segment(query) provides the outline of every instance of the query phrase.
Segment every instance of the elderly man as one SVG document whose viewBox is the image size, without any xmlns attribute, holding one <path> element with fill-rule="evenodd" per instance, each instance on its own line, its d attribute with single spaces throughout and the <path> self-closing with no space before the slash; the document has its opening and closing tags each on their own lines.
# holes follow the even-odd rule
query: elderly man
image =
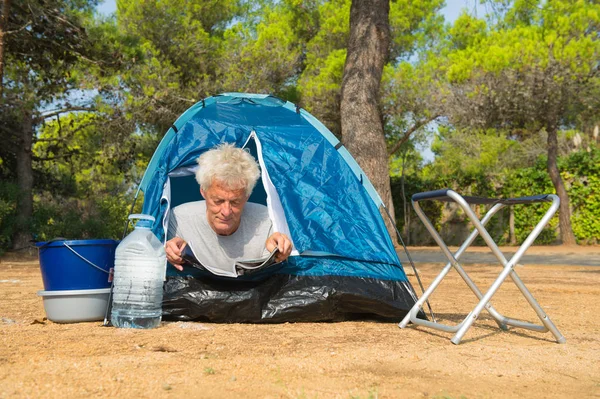
<svg viewBox="0 0 600 399">
<path fill-rule="evenodd" d="M 196 173 L 196 179 L 200 185 L 200 193 L 205 200 L 183 204 L 174 208 L 169 221 L 168 240 L 165 247 L 168 261 L 181 271 L 183 270 L 182 250 L 189 244 L 201 263 L 225 270 L 237 260 L 262 258 L 277 247 L 279 251 L 276 260 L 280 262 L 288 258 L 292 250 L 292 243 L 286 235 L 279 233 L 272 233 L 272 224 L 265 206 L 247 202 L 260 175 L 258 164 L 248 152 L 229 144 L 225 144 L 206 152 L 198 158 L 199 169 Z"/>
</svg>

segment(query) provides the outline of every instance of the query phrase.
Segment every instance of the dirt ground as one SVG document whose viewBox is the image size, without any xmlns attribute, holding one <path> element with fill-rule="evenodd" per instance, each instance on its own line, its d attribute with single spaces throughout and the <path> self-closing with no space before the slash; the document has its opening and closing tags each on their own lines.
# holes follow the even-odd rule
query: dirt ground
<svg viewBox="0 0 600 399">
<path fill-rule="evenodd" d="M 556 344 L 551 333 L 540 333 L 519 329 L 502 332 L 485 312 L 458 346 L 450 343 L 451 334 L 413 326 L 402 330 L 394 323 L 360 322 L 328 323 L 290 323 L 275 325 L 184 323 L 164 323 L 155 330 L 131 330 L 102 327 L 100 322 L 57 324 L 46 320 L 42 300 L 35 293 L 43 287 L 37 259 L 19 260 L 9 256 L 0 260 L 0 398 L 24 397 L 65 398 L 79 397 L 320 398 L 486 398 L 490 397 L 565 398 L 600 397 L 600 267 L 569 265 L 518 265 L 517 272 L 539 302 L 567 339 L 566 345 Z M 431 299 L 438 318 L 455 325 L 477 302 L 455 271 L 451 273 Z M 538 319 L 509 279 L 491 302 L 505 315 L 533 321 Z M 466 266 L 472 278 L 483 288 L 487 288 L 498 273 L 498 265 L 474 264 Z M 419 262 L 417 266 L 426 287 L 443 265 Z M 572 248 L 551 247 L 556 254 L 575 253 Z M 600 246 L 574 251 L 599 255 Z M 411 280 L 418 292 L 416 280 L 411 275 Z M 545 253 L 550 249 L 531 249 Z"/>
</svg>

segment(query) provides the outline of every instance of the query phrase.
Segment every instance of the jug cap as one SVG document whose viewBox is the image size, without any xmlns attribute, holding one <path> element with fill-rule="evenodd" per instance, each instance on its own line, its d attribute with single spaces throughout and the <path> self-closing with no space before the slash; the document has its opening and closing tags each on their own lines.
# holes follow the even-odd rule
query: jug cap
<svg viewBox="0 0 600 399">
<path fill-rule="evenodd" d="M 133 219 L 146 220 L 153 222 L 155 221 L 155 218 L 153 216 L 145 214 L 130 214 L 128 218 L 129 220 Z"/>
</svg>

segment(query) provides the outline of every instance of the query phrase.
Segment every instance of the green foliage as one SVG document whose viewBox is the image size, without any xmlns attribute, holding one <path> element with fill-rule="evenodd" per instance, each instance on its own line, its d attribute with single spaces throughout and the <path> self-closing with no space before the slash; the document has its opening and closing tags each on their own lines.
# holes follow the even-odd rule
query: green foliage
<svg viewBox="0 0 600 399">
<path fill-rule="evenodd" d="M 81 55 L 88 56 L 87 37 L 83 25 L 90 19 L 97 1 L 66 0 L 13 0 L 11 3 L 7 29 L 10 33 L 6 35 L 5 40 L 6 71 L 11 75 L 7 78 L 8 87 L 20 86 L 26 82 L 35 87 L 41 97 L 51 96 L 62 90 L 72 80 L 65 72 L 69 67 L 78 62 Z M 27 76 L 27 71 L 36 71 L 36 74 Z"/>
<path fill-rule="evenodd" d="M 389 162 L 390 176 L 393 177 L 399 177 L 403 175 L 417 175 L 420 170 L 423 159 L 418 150 L 411 146 L 407 145 L 403 151 L 397 156 L 392 157 Z"/>
<path fill-rule="evenodd" d="M 346 54 L 346 45 L 349 34 L 350 1 L 344 0 L 336 0 L 329 2 L 322 2 L 318 8 L 318 24 L 319 28 L 315 35 L 308 40 L 305 46 L 305 65 L 298 80 L 298 88 L 301 98 L 301 105 L 323 122 L 336 136 L 341 137 L 341 122 L 339 116 L 339 110 L 341 98 L 341 85 Z"/>
<path fill-rule="evenodd" d="M 597 123 L 597 111 L 600 107 L 598 96 L 600 81 L 597 73 L 600 54 L 600 41 L 597 33 L 600 26 L 600 5 L 594 2 L 565 0 L 543 1 L 499 0 L 491 2 L 495 13 L 485 21 L 463 14 L 450 29 L 447 40 L 431 57 L 438 56 L 438 62 L 447 84 L 444 88 L 444 112 L 452 129 L 442 130 L 433 146 L 439 160 L 423 174 L 437 176 L 452 173 L 450 180 L 479 194 L 501 192 L 512 186 L 509 196 L 554 191 L 552 185 L 545 187 L 548 181 L 545 164 L 533 163 L 540 156 L 539 145 L 544 134 L 549 138 L 544 144 L 552 169 L 556 169 L 555 154 L 566 156 L 570 145 L 565 145 L 565 131 L 581 129 Z M 543 212 L 537 206 L 516 215 L 523 218 L 517 224 L 533 220 L 533 214 Z M 550 242 L 555 238 L 552 225 L 544 234 L 541 241 Z M 562 239 L 570 242 L 571 235 L 567 228 Z M 568 214 L 560 214 L 562 222 L 569 223 Z M 564 169 L 560 177 L 568 180 L 570 176 Z M 517 230 L 518 239 L 523 239 L 522 232 L 530 229 Z M 536 185 L 537 179 L 544 177 L 545 184 Z M 575 236 L 580 240 L 589 233 L 579 233 Z M 561 183 L 556 178 L 554 183 L 558 188 Z M 554 145 L 558 138 L 559 146 Z"/>
<path fill-rule="evenodd" d="M 540 6 L 532 2 L 515 1 L 514 7 L 510 8 L 503 20 L 498 21 L 498 25 L 487 30 L 485 22 L 463 14 L 456 22 L 450 32 L 460 51 L 454 53 L 451 57 L 454 62 L 449 71 L 449 80 L 459 80 L 469 77 L 478 70 L 497 73 L 506 69 L 525 70 L 529 68 L 547 68 L 554 62 L 564 65 L 570 74 L 585 75 L 594 67 L 594 57 L 598 52 L 598 40 L 592 28 L 600 25 L 600 5 L 584 1 L 563 1 L 541 2 Z"/>
<path fill-rule="evenodd" d="M 39 181 L 34 213 L 32 229 L 36 232 L 38 240 L 45 240 L 57 237 L 80 239 L 85 238 L 120 238 L 132 198 L 131 188 L 139 181 L 156 143 L 151 135 L 112 136 L 97 127 L 105 121 L 101 116 L 91 113 L 69 114 L 56 122 L 47 123 L 42 130 L 38 141 L 34 147 L 34 154 L 37 159 L 34 163 Z"/>
<path fill-rule="evenodd" d="M 30 232 L 26 227 L 31 226 L 32 194 L 31 141 L 36 139 L 37 130 L 50 115 L 56 116 L 69 111 L 80 110 L 90 104 L 79 104 L 75 107 L 70 101 L 82 86 L 83 70 L 91 65 L 110 64 L 97 60 L 105 58 L 95 50 L 103 48 L 92 45 L 85 27 L 92 22 L 97 1 L 91 0 L 17 0 L 6 4 L 9 8 L 7 25 L 3 27 L 4 73 L 2 77 L 2 95 L 0 99 L 0 140 L 5 144 L 0 147 L 1 164 L 9 166 L 0 168 L 0 172 L 7 181 L 18 183 L 20 192 L 17 198 L 16 217 L 13 229 L 15 241 L 12 245 L 25 246 Z"/>
<path fill-rule="evenodd" d="M 0 173 L 7 179 L 15 179 L 17 145 L 20 141 L 24 124 L 24 118 L 32 119 L 31 123 L 34 127 L 43 119 L 41 109 L 47 109 L 67 96 L 69 92 L 78 86 L 77 75 L 71 73 L 81 59 L 90 59 L 92 52 L 84 26 L 92 17 L 93 9 L 98 2 L 92 1 L 66 0 L 20 0 L 11 2 L 4 39 L 4 74 L 2 78 L 2 95 L 0 99 L 0 139 L 4 143 L 0 148 Z"/>
<path fill-rule="evenodd" d="M 459 131 L 444 130 L 443 136 L 434 147 L 437 152 L 435 161 L 421 169 L 408 166 L 405 177 L 405 199 L 411 213 L 410 198 L 414 193 L 445 188 L 451 188 L 465 195 L 511 198 L 556 193 L 547 172 L 547 160 L 541 151 L 532 151 L 538 158 L 529 164 L 522 159 L 514 160 L 531 150 L 531 146 L 491 132 L 474 132 L 469 136 Z M 572 228 L 579 244 L 598 244 L 600 240 L 600 191 L 600 147 L 590 144 L 579 150 L 567 149 L 559 159 L 559 167 L 570 199 Z M 549 203 L 514 205 L 515 237 L 518 243 L 522 242 L 532 230 L 532 221 L 539 221 L 548 208 Z M 442 204 L 434 201 L 427 201 L 420 204 L 440 232 L 447 225 L 464 222 L 460 214 L 455 214 L 448 220 L 442 220 Z M 507 207 L 487 225 L 495 240 L 501 244 L 509 244 L 509 211 Z M 392 177 L 392 187 L 397 225 L 403 229 L 405 218 L 402 197 L 400 176 Z M 535 242 L 539 244 L 554 244 L 558 238 L 558 217 L 554 216 Z M 561 145 L 566 148 L 567 139 L 575 134 L 565 131 Z M 482 215 L 487 209 L 481 205 L 478 210 Z M 484 245 L 479 238 L 474 245 Z M 479 151 L 470 153 L 475 148 Z M 488 142 L 488 148 L 483 144 Z"/>
<path fill-rule="evenodd" d="M 570 204 L 573 211 L 571 219 L 574 234 L 577 238 L 579 243 L 586 244 L 600 244 L 600 194 L 600 149 L 599 147 L 594 147 L 587 151 L 581 151 L 574 153 L 569 157 L 563 160 L 561 167 L 564 171 L 562 175 L 568 190 L 570 198 Z"/>
<path fill-rule="evenodd" d="M 121 239 L 131 201 L 130 196 L 120 196 L 104 195 L 86 199 L 52 197 L 47 194 L 36 198 L 32 228 L 35 233 L 35 241 L 44 241 L 59 237 L 71 239 L 102 239 L 106 238 Z"/>
<path fill-rule="evenodd" d="M 288 99 L 299 100 L 296 84 L 302 66 L 306 41 L 315 34 L 317 2 L 291 0 L 278 2 L 229 0 L 216 2 L 175 0 L 167 2 L 138 0 L 118 2 L 117 25 L 119 34 L 130 43 L 129 57 L 125 60 L 127 67 L 119 71 L 119 81 L 127 90 L 118 89 L 124 94 L 123 104 L 130 120 L 135 120 L 143 131 L 153 130 L 162 134 L 184 110 L 202 98 L 222 92 L 244 91 L 273 94 Z"/>
<path fill-rule="evenodd" d="M 299 64 L 301 52 L 300 41 L 291 28 L 298 15 L 284 10 L 272 10 L 265 13 L 263 20 L 253 27 L 239 23 L 225 33 L 223 60 L 221 64 L 222 69 L 219 73 L 223 80 L 222 84 L 227 88 L 233 87 L 240 91 L 257 92 L 267 93 L 282 96 L 289 84 L 289 79 L 295 75 Z"/>
<path fill-rule="evenodd" d="M 477 131 L 451 130 L 440 128 L 441 135 L 436 137 L 432 146 L 432 150 L 438 157 L 430 172 L 440 177 L 450 175 L 457 182 L 463 184 L 483 179 L 492 180 L 501 172 L 513 166 L 518 159 L 505 156 L 514 147 L 519 145 L 516 141 L 507 139 L 506 134 L 502 132 L 490 131 Z M 491 180 L 489 185 L 494 184 Z"/>
<path fill-rule="evenodd" d="M 454 23 L 452 27 L 449 30 L 450 41 L 451 43 L 451 48 L 458 50 L 464 50 L 471 47 L 477 46 L 479 42 L 485 39 L 487 35 L 487 25 L 485 21 L 476 18 L 466 13 L 462 13 Z"/>
<path fill-rule="evenodd" d="M 597 61 L 600 57 L 600 41 L 596 33 L 600 25 L 600 5 L 592 2 L 580 1 L 504 1 L 505 11 L 487 25 L 484 21 L 465 15 L 460 17 L 450 31 L 451 50 L 447 52 L 446 78 L 452 85 L 453 96 L 449 97 L 448 115 L 457 125 L 504 129 L 535 131 L 545 127 L 548 132 L 561 124 L 572 126 L 576 119 L 575 113 L 588 107 L 597 107 L 599 102 L 595 95 L 600 82 L 597 73 Z"/>
<path fill-rule="evenodd" d="M 224 90 L 219 77 L 219 65 L 222 60 L 224 37 L 232 20 L 241 15 L 243 8 L 238 1 L 213 2 L 176 0 L 167 2 L 148 0 L 117 1 L 116 31 L 113 36 L 123 56 L 123 65 L 116 73 L 117 79 L 110 84 L 111 89 L 120 93 L 119 105 L 124 110 L 127 119 L 135 122 L 142 131 L 163 134 L 180 114 L 199 99 Z"/>
<path fill-rule="evenodd" d="M 349 20 L 351 0 L 336 0 L 322 3 L 318 8 L 318 32 L 306 43 L 305 58 L 305 67 L 301 73 L 298 82 L 298 89 L 300 93 L 302 106 L 319 118 L 334 134 L 341 136 L 341 125 L 339 113 L 342 77 L 346 54 L 346 48 L 349 32 Z M 388 68 L 392 68 L 402 59 L 407 60 L 417 48 L 425 48 L 440 29 L 442 17 L 435 12 L 442 7 L 442 0 L 426 0 L 412 1 L 405 0 L 391 2 L 389 18 L 392 37 Z"/>
<path fill-rule="evenodd" d="M 339 111 L 341 100 L 341 95 L 340 88 L 346 55 L 346 49 L 339 49 L 329 53 L 323 58 L 318 57 L 315 61 L 308 57 L 308 65 L 298 83 L 298 88 L 301 94 L 303 104 L 305 104 L 305 108 L 319 118 L 338 138 L 341 137 L 341 123 L 339 115 Z"/>
<path fill-rule="evenodd" d="M 91 113 L 79 113 L 66 116 L 44 125 L 33 149 L 34 157 L 34 166 L 39 183 L 38 187 L 58 194 L 82 198 L 96 194 L 105 194 L 116 195 L 126 192 L 129 187 L 137 182 L 136 178 L 142 171 L 157 142 L 149 135 L 124 135 L 105 133 L 101 126 L 105 121 L 104 117 Z"/>
<path fill-rule="evenodd" d="M 546 160 L 542 156 L 535 165 L 531 167 L 514 170 L 509 171 L 505 177 L 504 186 L 501 192 L 504 197 L 512 198 L 529 196 L 541 194 L 550 194 L 555 192 L 546 170 Z M 518 205 L 514 207 L 515 226 L 515 235 L 518 243 L 523 242 L 534 226 L 532 225 L 532 221 L 539 221 L 548 208 L 548 203 L 542 203 L 538 204 L 528 204 Z M 556 229 L 558 225 L 558 218 L 554 216 L 535 242 L 539 244 L 552 244 L 558 239 Z"/>
<path fill-rule="evenodd" d="M 405 209 L 414 215 L 414 210 L 412 209 L 411 200 L 412 195 L 421 192 L 431 191 L 446 188 L 438 182 L 424 179 L 420 176 L 412 174 L 404 177 L 404 190 L 405 196 L 402 195 L 402 178 L 398 177 L 392 177 L 391 182 L 392 197 L 395 209 L 396 225 L 402 232 L 405 225 Z M 442 212 L 442 206 L 441 202 L 435 201 L 426 201 L 421 204 L 423 210 L 438 229 L 440 227 Z M 420 224 L 420 221 L 415 222 Z"/>
<path fill-rule="evenodd" d="M 340 89 L 346 56 L 351 0 L 252 0 L 200 1 L 117 0 L 117 16 L 105 19 L 92 15 L 97 1 L 71 0 L 13 0 L 6 45 L 4 90 L 0 105 L 0 137 L 6 145 L 0 147 L 0 249 L 9 247 L 16 220 L 16 132 L 22 129 L 24 111 L 31 111 L 33 130 L 34 214 L 29 223 L 39 241 L 60 236 L 70 238 L 120 238 L 134 188 L 162 136 L 181 113 L 200 98 L 226 91 L 247 91 L 273 94 L 300 104 L 324 122 L 335 134 L 340 135 Z M 596 2 L 569 0 L 538 1 L 522 0 L 493 0 L 494 15 L 485 21 L 463 13 L 446 32 L 439 13 L 443 0 L 403 0 L 390 2 L 392 42 L 382 84 L 381 101 L 388 149 L 402 143 L 389 162 L 398 225 L 405 223 L 400 178 L 404 176 L 406 202 L 417 192 L 449 187 L 471 195 L 516 196 L 552 192 L 544 158 L 547 136 L 542 127 L 553 121 L 563 131 L 559 136 L 559 164 L 571 201 L 573 230 L 580 243 L 600 242 L 599 159 L 596 140 L 584 135 L 583 145 L 572 145 L 573 138 L 596 125 L 600 98 L 600 82 L 598 78 L 600 7 Z M 427 124 L 435 118 L 438 132 L 433 145 L 436 161 L 423 167 L 417 148 L 427 134 Z M 529 224 L 547 205 L 521 207 L 516 214 L 516 230 L 519 241 L 530 229 Z M 422 206 L 441 228 L 442 205 L 429 201 Z M 540 239 L 548 244 L 556 239 L 556 217 Z M 59 108 L 72 109 L 85 106 L 89 111 L 62 113 L 47 120 L 43 115 Z M 73 93 L 85 89 L 86 104 L 74 100 Z M 506 235 L 506 219 L 493 229 Z"/>
<path fill-rule="evenodd" d="M 96 195 L 83 199 L 61 196 L 47 192 L 34 197 L 34 212 L 29 227 L 34 233 L 34 241 L 44 241 L 59 237 L 71 239 L 84 239 L 107 238 L 120 239 L 122 234 L 132 200 L 131 195 Z M 16 217 L 16 198 L 18 190 L 15 184 L 0 181 L 0 254 L 11 247 L 10 238 L 14 232 Z"/>
<path fill-rule="evenodd" d="M 596 244 L 600 242 L 600 198 L 597 194 L 600 189 L 600 148 L 594 147 L 587 151 L 581 151 L 575 152 L 566 157 L 561 158 L 559 165 L 562 170 L 561 174 L 568 192 L 572 211 L 571 222 L 574 234 L 580 244 Z M 525 168 L 512 171 L 506 176 L 505 185 L 502 192 L 506 196 L 526 196 L 544 193 L 554 193 L 554 190 L 545 170 L 546 166 L 546 158 L 541 158 L 533 167 Z M 519 241 L 523 240 L 531 229 L 530 220 L 539 220 L 547 208 L 547 205 L 525 205 L 515 213 L 516 234 Z M 557 218 L 553 218 L 538 240 L 541 243 L 553 243 L 556 238 Z"/>
<path fill-rule="evenodd" d="M 38 242 L 58 237 L 74 239 L 101 238 L 120 238 L 132 200 L 132 189 L 139 180 L 156 145 L 155 139 L 150 135 L 134 135 L 133 137 L 107 134 L 99 127 L 107 121 L 100 115 L 92 113 L 72 113 L 57 120 L 49 122 L 42 127 L 33 148 L 35 185 L 34 211 L 28 227 Z M 0 187 L 0 251 L 11 247 L 10 238 L 15 230 L 17 188 L 15 184 L 1 182 Z"/>
<path fill-rule="evenodd" d="M 435 62 L 421 62 L 415 65 L 408 62 L 403 62 L 395 66 L 389 65 L 385 67 L 382 79 L 382 97 L 381 101 L 385 125 L 385 133 L 388 149 L 395 152 L 399 151 L 398 142 L 402 143 L 401 147 L 410 141 L 412 141 L 407 147 L 415 146 L 418 142 L 423 142 L 427 134 L 426 126 L 442 114 L 442 101 L 441 86 L 436 77 L 438 73 L 438 68 Z"/>
</svg>

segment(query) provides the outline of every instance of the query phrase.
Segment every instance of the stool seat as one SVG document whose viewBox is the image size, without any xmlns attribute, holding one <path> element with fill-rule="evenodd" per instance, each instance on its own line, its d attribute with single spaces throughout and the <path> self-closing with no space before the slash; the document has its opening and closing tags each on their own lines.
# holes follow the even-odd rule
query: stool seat
<svg viewBox="0 0 600 399">
<path fill-rule="evenodd" d="M 459 344 L 466 333 L 484 309 L 492 316 L 501 329 L 506 330 L 510 326 L 541 332 L 551 332 L 559 344 L 567 341 L 540 306 L 515 271 L 514 267 L 533 243 L 559 208 L 560 200 L 555 194 L 545 194 L 526 197 L 499 199 L 480 197 L 462 196 L 450 188 L 413 194 L 411 202 L 415 211 L 449 261 L 398 326 L 403 329 L 410 323 L 443 331 L 456 333 L 450 341 L 455 344 Z M 425 303 L 451 269 L 455 269 L 467 285 L 480 301 L 459 325 L 452 326 L 432 321 L 424 320 L 417 317 Z M 505 207 L 521 204 L 530 204 L 550 201 L 550 206 L 512 257 L 508 261 L 484 226 L 496 213 Z M 475 228 L 454 255 L 445 243 L 436 229 L 420 207 L 419 202 L 428 200 L 435 201 L 455 202 L 463 211 Z M 498 276 L 485 294 L 482 293 L 459 262 L 460 257 L 473 242 L 480 235 L 498 260 L 502 268 Z M 490 300 L 509 275 L 541 321 L 541 325 L 503 316 L 491 305 Z M 471 203 L 492 206 L 480 220 L 470 207 Z"/>
</svg>

